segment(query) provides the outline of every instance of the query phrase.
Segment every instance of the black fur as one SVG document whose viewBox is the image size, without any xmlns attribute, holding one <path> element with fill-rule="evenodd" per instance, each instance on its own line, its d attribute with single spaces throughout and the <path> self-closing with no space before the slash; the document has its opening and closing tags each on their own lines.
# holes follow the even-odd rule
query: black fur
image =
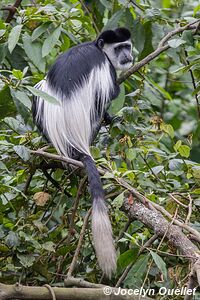
<svg viewBox="0 0 200 300">
<path fill-rule="evenodd" d="M 126 41 L 130 39 L 131 35 L 129 30 L 125 28 L 117 28 L 117 29 L 113 31 L 114 30 L 109 30 L 105 31 L 98 37 L 97 41 L 98 43 L 98 40 L 103 40 L 105 44 L 106 43 L 109 44 L 113 43 L 117 43 Z"/>
<path fill-rule="evenodd" d="M 104 198 L 104 191 L 102 187 L 100 176 L 98 171 L 95 165 L 94 161 L 91 157 L 87 155 L 84 155 L 80 157 L 80 159 L 83 163 L 86 169 L 88 176 L 88 180 L 89 184 L 90 192 L 92 199 L 99 198 Z"/>
<path fill-rule="evenodd" d="M 47 75 L 47 79 L 51 87 L 58 92 L 60 92 L 70 98 L 70 94 L 82 85 L 84 78 L 87 78 L 94 67 L 103 65 L 101 64 L 105 62 L 105 56 L 103 52 L 96 46 L 94 42 L 85 43 L 76 46 L 70 49 L 59 57 L 51 68 Z M 114 73 L 115 71 L 111 67 L 111 72 Z M 115 74 L 113 74 L 113 80 L 115 80 Z"/>
<path fill-rule="evenodd" d="M 104 43 L 110 43 L 108 44 L 123 42 L 130 39 L 130 32 L 125 28 L 119 28 L 113 31 L 109 30 L 104 32 L 93 42 L 83 43 L 72 48 L 60 56 L 53 65 L 47 75 L 47 83 L 53 92 L 57 93 L 63 97 L 62 101 L 69 101 L 72 93 L 77 92 L 85 83 L 84 81 L 89 77 L 92 70 L 96 67 L 100 68 L 107 60 L 110 63 L 108 69 L 111 75 L 112 85 L 108 87 L 109 98 L 105 104 L 108 106 L 112 100 L 118 96 L 120 89 L 116 79 L 116 72 L 114 67 L 107 56 L 102 50 Z M 93 211 L 92 224 L 95 247 L 99 263 L 103 270 L 109 278 L 112 272 L 116 270 L 116 256 L 112 238 L 112 231 L 108 215 L 106 206 L 104 202 L 104 192 L 99 174 L 94 161 L 90 155 L 87 155 L 72 147 L 72 144 L 68 145 L 66 140 L 67 149 L 71 147 L 69 156 L 75 159 L 82 161 L 87 172 L 90 192 L 93 202 Z M 102 117 L 109 122 L 113 119 L 106 113 L 107 107 L 99 107 L 102 103 L 101 96 L 96 88 L 96 97 L 94 97 L 95 111 L 95 117 L 89 119 L 95 123 L 90 122 L 91 129 L 90 144 L 93 141 L 100 127 Z M 37 122 L 37 125 L 40 131 L 50 140 L 45 129 L 44 114 L 45 101 L 35 96 L 32 107 L 33 117 Z M 40 118 L 37 118 L 38 101 L 43 101 L 41 104 Z M 64 128 L 58 128 L 57 133 L 59 137 L 59 129 L 61 132 Z M 62 153 L 60 145 L 57 145 L 57 149 Z M 103 239 L 105 245 L 100 246 Z M 40 89 L 40 82 L 36 87 Z M 66 117 L 70 118 L 69 112 Z M 74 119 L 71 125 L 73 128 Z M 54 122 L 53 120 L 49 120 L 47 121 Z M 84 103 L 84 99 L 80 100 Z M 54 109 L 53 104 L 51 109 Z M 51 136 L 51 131 L 48 135 Z"/>
</svg>

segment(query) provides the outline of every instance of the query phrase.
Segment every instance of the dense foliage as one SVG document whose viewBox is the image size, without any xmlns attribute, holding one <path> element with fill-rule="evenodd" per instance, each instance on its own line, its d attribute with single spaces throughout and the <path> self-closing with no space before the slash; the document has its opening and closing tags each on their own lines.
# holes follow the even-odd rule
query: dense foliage
<svg viewBox="0 0 200 300">
<path fill-rule="evenodd" d="M 41 0 L 33 1 L 23 0 L 10 23 L 5 23 L 7 11 L 0 11 L 0 146 L 0 238 L 0 282 L 11 283 L 18 281 L 32 285 L 39 285 L 44 283 L 57 284 L 62 283 L 75 251 L 84 217 L 91 205 L 87 188 L 83 183 L 80 202 L 76 215 L 74 229 L 70 239 L 67 239 L 72 206 L 84 174 L 73 169 L 47 171 L 42 169 L 43 158 L 32 155 L 29 151 L 45 146 L 46 142 L 38 132 L 32 121 L 31 112 L 31 98 L 36 92 L 32 86 L 44 77 L 49 67 L 60 53 L 81 42 L 95 39 L 96 35 L 103 29 L 125 26 L 131 29 L 134 46 L 135 62 L 140 61 L 156 48 L 162 37 L 169 31 L 193 21 L 199 17 L 200 7 L 198 1 L 151 0 L 145 1 L 112 0 L 84 1 L 69 0 L 65 1 Z M 120 96 L 113 102 L 110 109 L 111 113 L 120 116 L 109 128 L 103 126 L 92 149 L 93 155 L 97 162 L 108 170 L 103 180 L 107 196 L 116 240 L 128 219 L 120 209 L 124 195 L 124 191 L 117 182 L 117 178 L 122 177 L 152 201 L 159 203 L 173 215 L 175 211 L 179 219 L 185 221 L 188 214 L 187 207 L 190 198 L 193 203 L 193 211 L 189 221 L 191 226 L 200 231 L 200 126 L 197 101 L 199 92 L 200 70 L 200 44 L 198 35 L 186 30 L 182 35 L 176 35 L 169 42 L 171 48 L 134 74 L 122 84 Z M 188 271 L 188 261 L 177 252 L 168 242 L 156 240 L 151 248 L 138 255 L 143 244 L 154 234 L 139 221 L 134 221 L 118 242 L 118 271 L 110 283 L 114 284 L 128 265 L 133 262 L 133 266 L 122 284 L 126 287 L 135 287 L 182 286 L 185 282 Z M 75 274 L 93 282 L 99 282 L 102 274 L 98 268 L 91 239 L 90 225 L 88 226 Z M 176 197 L 183 205 L 178 205 L 169 197 L 169 193 L 177 193 Z M 4 0 L 0 3 L 5 6 L 11 4 L 12 0 Z M 52 100 L 46 94 L 46 101 Z M 47 151 L 55 152 L 54 148 Z M 52 181 L 47 173 L 51 174 Z"/>
</svg>

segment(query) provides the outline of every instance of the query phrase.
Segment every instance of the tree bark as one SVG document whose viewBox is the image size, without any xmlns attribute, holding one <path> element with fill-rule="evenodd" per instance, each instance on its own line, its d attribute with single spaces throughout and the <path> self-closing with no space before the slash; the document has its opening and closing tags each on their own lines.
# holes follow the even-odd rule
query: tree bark
<svg viewBox="0 0 200 300">
<path fill-rule="evenodd" d="M 84 299 L 91 300 L 139 300 L 139 296 L 131 295 L 115 295 L 114 292 L 119 290 L 114 287 L 111 295 L 106 295 L 102 287 L 97 289 L 91 288 L 65 288 L 51 287 L 52 290 L 55 294 L 56 300 L 86 300 Z M 9 300 L 13 299 L 28 300 L 52 300 L 52 296 L 48 288 L 43 286 L 44 287 L 31 287 L 19 285 L 10 285 L 0 284 L 0 300 Z M 145 300 L 149 300 L 152 298 L 145 297 L 141 298 Z"/>
<path fill-rule="evenodd" d="M 181 230 L 178 226 L 172 224 L 165 219 L 162 214 L 157 211 L 153 211 L 148 208 L 143 204 L 138 202 L 135 199 L 131 205 L 128 200 L 129 199 L 125 199 L 122 210 L 127 214 L 129 218 L 139 220 L 149 228 L 151 228 L 154 232 L 156 234 L 162 237 L 165 235 L 172 245 L 178 249 L 181 253 L 183 255 L 187 258 L 193 263 L 198 259 L 199 255 L 198 253 L 199 251 L 195 244 L 193 244 Z"/>
</svg>

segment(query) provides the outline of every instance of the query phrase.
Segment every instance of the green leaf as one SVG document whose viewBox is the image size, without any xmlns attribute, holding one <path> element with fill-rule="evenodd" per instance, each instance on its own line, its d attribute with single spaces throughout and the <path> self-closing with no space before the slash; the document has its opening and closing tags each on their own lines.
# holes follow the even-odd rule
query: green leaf
<svg viewBox="0 0 200 300">
<path fill-rule="evenodd" d="M 151 169 L 155 175 L 159 174 L 164 168 L 164 166 L 158 166 L 151 168 Z"/>
<path fill-rule="evenodd" d="M 172 39 L 168 41 L 168 45 L 172 48 L 176 48 L 180 46 L 181 45 L 185 44 L 186 42 L 186 41 L 180 38 L 175 38 L 177 39 Z"/>
<path fill-rule="evenodd" d="M 200 10 L 200 4 L 198 5 L 194 8 L 194 16 L 196 16 L 196 15 Z"/>
<path fill-rule="evenodd" d="M 29 35 L 25 35 L 23 38 L 23 44 L 25 52 L 28 57 L 31 61 L 38 69 L 40 71 L 43 73 L 45 73 L 45 67 L 46 63 L 44 59 L 42 57 L 42 47 L 40 43 L 38 42 L 32 42 L 31 38 Z"/>
<path fill-rule="evenodd" d="M 7 85 L 5 85 L 0 92 L 0 119 L 2 119 L 6 117 L 13 116 L 17 111 L 15 105 L 13 101 L 12 95 L 11 95 L 9 86 Z M 6 98 L 6 102 L 5 100 Z"/>
<path fill-rule="evenodd" d="M 55 100 L 57 99 L 47 93 L 43 91 L 42 91 L 30 86 L 26 86 L 26 87 L 33 95 L 41 97 L 43 100 L 44 98 L 44 100 L 56 105 L 60 105 L 58 101 L 59 100 Z"/>
<path fill-rule="evenodd" d="M 194 44 L 194 39 L 192 31 L 184 31 L 182 35 L 182 39 L 186 41 L 187 44 L 193 46 Z"/>
<path fill-rule="evenodd" d="M 25 161 L 28 161 L 30 158 L 30 153 L 29 149 L 22 145 L 17 145 L 13 147 L 13 148 L 18 155 Z"/>
<path fill-rule="evenodd" d="M 189 146 L 185 145 L 181 145 L 178 149 L 178 151 L 182 157 L 184 157 L 188 158 L 190 155 L 190 150 L 191 150 Z"/>
<path fill-rule="evenodd" d="M 163 275 L 165 280 L 167 280 L 167 271 L 166 264 L 160 256 L 156 253 L 150 250 L 150 252 L 155 263 Z"/>
<path fill-rule="evenodd" d="M 200 188 L 197 188 L 193 190 L 189 193 L 193 194 L 200 195 Z M 199 199 L 199 201 L 200 201 L 200 200 Z"/>
<path fill-rule="evenodd" d="M 22 80 L 23 78 L 23 72 L 20 70 L 13 69 L 12 72 L 12 73 L 17 79 Z"/>
<path fill-rule="evenodd" d="M 194 91 L 192 93 L 193 96 L 198 95 L 198 94 L 200 91 L 200 84 L 199 87 L 198 85 L 196 89 L 194 89 Z"/>
<path fill-rule="evenodd" d="M 171 0 L 162 0 L 163 9 L 164 8 L 170 8 L 171 4 Z"/>
<path fill-rule="evenodd" d="M 196 179 L 200 179 L 200 167 L 198 166 L 196 166 L 192 168 L 192 171 L 193 175 Z"/>
<path fill-rule="evenodd" d="M 35 29 L 32 34 L 31 38 L 32 42 L 36 40 L 38 38 L 45 32 L 46 32 L 47 28 L 49 27 L 49 23 L 45 23 Z"/>
<path fill-rule="evenodd" d="M 137 153 L 135 149 L 129 148 L 131 149 L 127 149 L 125 152 L 127 159 L 129 159 L 131 161 L 135 159 L 137 155 Z"/>
<path fill-rule="evenodd" d="M 119 272 L 122 272 L 124 268 L 126 268 L 129 264 L 134 262 L 137 259 L 139 251 L 139 247 L 138 246 L 134 246 L 133 248 L 126 251 L 120 255 L 117 261 L 117 265 L 118 265 Z"/>
<path fill-rule="evenodd" d="M 20 124 L 19 120 L 16 119 L 12 117 L 5 117 L 4 120 L 4 122 L 8 124 L 10 128 L 11 128 L 15 131 L 18 131 L 20 126 Z"/>
<path fill-rule="evenodd" d="M 124 191 L 120 194 L 113 200 L 112 205 L 117 208 L 120 208 L 122 206 L 124 198 Z"/>
<path fill-rule="evenodd" d="M 153 34 L 152 31 L 152 23 L 149 21 L 147 22 L 143 25 L 144 31 L 145 40 L 143 50 L 140 52 L 139 59 L 140 60 L 147 56 L 150 53 L 154 51 L 154 49 L 152 43 Z M 143 38 L 144 37 L 140 38 L 143 39 Z"/>
<path fill-rule="evenodd" d="M 46 243 L 42 244 L 42 248 L 50 252 L 55 252 L 55 244 L 51 241 L 47 241 L 49 242 L 44 242 Z"/>
<path fill-rule="evenodd" d="M 7 236 L 5 240 L 6 244 L 10 247 L 15 247 L 19 245 L 19 240 L 18 236 L 15 232 L 11 231 L 10 231 Z"/>
<path fill-rule="evenodd" d="M 6 56 L 8 52 L 7 43 L 4 43 L 0 44 L 0 59 L 1 63 L 3 63 Z"/>
<path fill-rule="evenodd" d="M 69 49 L 70 47 L 70 41 L 69 37 L 63 34 L 62 37 L 62 42 L 63 40 L 61 47 L 61 49 L 63 52 Z"/>
<path fill-rule="evenodd" d="M 146 254 L 136 261 L 136 262 L 132 267 L 129 272 L 124 282 L 125 286 L 130 287 L 134 287 L 135 285 L 139 285 L 139 287 L 142 283 L 142 279 L 147 269 L 147 265 L 149 260 L 149 254 Z"/>
<path fill-rule="evenodd" d="M 168 124 L 166 124 L 162 123 L 160 127 L 162 131 L 163 130 L 165 132 L 172 138 L 174 137 L 174 130 L 172 125 Z"/>
<path fill-rule="evenodd" d="M 21 264 L 26 268 L 28 268 L 32 266 L 35 261 L 36 257 L 35 256 L 31 254 L 27 255 L 24 255 L 17 253 L 17 256 L 20 261 Z"/>
<path fill-rule="evenodd" d="M 8 40 L 8 48 L 11 54 L 14 49 L 19 39 L 23 25 L 18 25 L 14 27 L 13 27 L 9 35 Z"/>
<path fill-rule="evenodd" d="M 119 21 L 122 17 L 124 13 L 124 10 L 120 9 L 122 10 L 119 10 L 113 15 L 112 16 L 108 21 L 105 27 L 104 26 L 104 30 L 112 29 L 118 26 Z"/>
<path fill-rule="evenodd" d="M 172 97 L 171 96 L 167 91 L 154 81 L 152 79 L 148 78 L 148 81 L 152 83 L 150 84 L 153 84 L 156 88 L 157 89 L 158 89 L 160 93 L 164 96 L 165 96 L 166 99 L 171 100 L 172 100 Z"/>
<path fill-rule="evenodd" d="M 144 27 L 139 20 L 140 19 L 138 19 L 133 22 L 133 29 L 132 34 L 134 38 L 134 45 L 139 52 L 140 54 L 144 48 L 145 40 L 145 31 Z"/>
<path fill-rule="evenodd" d="M 182 145 L 182 141 L 180 140 L 178 140 L 174 146 L 175 147 L 173 147 L 175 151 L 178 151 L 179 147 Z"/>
<path fill-rule="evenodd" d="M 111 2 L 107 0 L 100 0 L 101 3 L 109 10 L 113 9 L 112 8 L 112 2 Z"/>
<path fill-rule="evenodd" d="M 13 89 L 13 92 L 15 96 L 23 105 L 29 109 L 31 109 L 31 102 L 29 98 L 25 92 L 21 91 L 14 91 Z"/>
<path fill-rule="evenodd" d="M 121 87 L 119 96 L 111 102 L 111 104 L 108 111 L 113 115 L 114 115 L 118 112 L 120 111 L 124 104 L 125 98 L 125 91 L 124 84 L 123 84 L 119 87 Z"/>
<path fill-rule="evenodd" d="M 101 153 L 99 148 L 94 146 L 92 146 L 90 147 L 90 151 L 91 153 L 93 158 L 96 159 L 100 158 L 101 157 Z"/>
<path fill-rule="evenodd" d="M 42 50 L 42 57 L 44 57 L 48 55 L 55 46 L 57 43 L 59 39 L 61 32 L 61 27 L 59 27 L 55 29 L 52 34 L 48 36 L 43 45 Z"/>
</svg>

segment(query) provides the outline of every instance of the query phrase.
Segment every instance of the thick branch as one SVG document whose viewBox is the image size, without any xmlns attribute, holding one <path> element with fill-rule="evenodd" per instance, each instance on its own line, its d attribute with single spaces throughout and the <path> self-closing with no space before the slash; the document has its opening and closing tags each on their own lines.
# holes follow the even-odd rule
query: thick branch
<svg viewBox="0 0 200 300">
<path fill-rule="evenodd" d="M 62 156 L 54 154 L 49 153 L 44 151 L 40 149 L 36 151 L 34 150 L 32 150 L 29 152 L 37 156 L 40 156 L 55 160 L 56 160 L 70 164 L 74 165 L 75 166 L 83 168 L 83 166 L 82 162 L 72 159 Z"/>
<path fill-rule="evenodd" d="M 163 52 L 170 48 L 170 46 L 165 44 L 171 37 L 186 30 L 190 30 L 193 29 L 197 29 L 198 25 L 198 24 L 195 25 L 195 23 L 198 23 L 200 22 L 200 20 L 198 20 L 194 22 L 182 27 L 177 28 L 167 34 L 160 42 L 157 49 L 151 53 L 143 59 L 137 63 L 119 77 L 118 82 L 120 84 L 137 71 L 142 67 L 147 64 L 151 61 L 156 57 L 158 56 Z M 193 32 L 195 33 L 196 31 L 196 30 Z"/>
<path fill-rule="evenodd" d="M 83 278 L 67 277 L 64 281 L 64 283 L 65 287 L 69 287 L 73 286 L 77 287 L 92 288 L 101 288 L 105 286 L 106 285 L 92 283 L 84 280 Z"/>
<path fill-rule="evenodd" d="M 198 252 L 198 248 L 186 237 L 178 227 L 174 225 L 170 225 L 170 223 L 163 217 L 161 213 L 151 210 L 144 206 L 143 204 L 133 200 L 133 204 L 130 205 L 129 201 L 126 199 L 123 205 L 123 210 L 128 216 L 128 217 L 133 219 L 135 218 L 140 221 L 148 227 L 153 229 L 154 233 L 161 237 L 165 234 L 166 237 L 170 242 L 174 246 L 193 263 L 196 261 L 199 256 Z"/>
<path fill-rule="evenodd" d="M 163 208 L 163 207 L 156 203 L 150 201 L 150 200 L 140 193 L 122 178 L 117 178 L 118 183 L 123 187 L 131 192 L 134 196 L 137 199 L 145 205 L 147 205 L 150 209 L 155 211 L 159 211 L 164 215 L 171 220 L 173 219 L 173 218 L 170 213 Z M 82 163 L 82 162 L 57 155 L 45 152 L 42 150 L 38 150 L 36 151 L 30 151 L 32 154 L 41 156 L 56 160 L 74 165 L 82 168 L 84 167 Z M 198 231 L 184 223 L 176 219 L 175 221 L 174 219 L 174 224 L 175 224 L 186 230 L 195 236 L 198 240 L 200 243 L 200 234 Z M 99 168 L 98 169 L 99 173 L 103 176 L 106 172 L 105 171 Z"/>
<path fill-rule="evenodd" d="M 115 295 L 114 292 L 115 290 L 117 293 L 117 289 L 113 289 L 112 295 L 106 296 L 102 288 L 93 289 L 95 288 L 61 288 L 53 287 L 51 288 L 55 295 L 56 299 L 63 300 L 106 300 L 104 299 L 111 300 L 139 300 L 139 296 L 129 295 Z M 34 299 L 35 300 L 51 300 L 52 296 L 49 291 L 48 287 L 32 287 L 17 285 L 10 285 L 0 284 L 0 300 L 9 300 L 13 299 L 30 300 Z M 151 298 L 146 297 L 142 297 L 142 299 L 147 300 Z"/>
</svg>

